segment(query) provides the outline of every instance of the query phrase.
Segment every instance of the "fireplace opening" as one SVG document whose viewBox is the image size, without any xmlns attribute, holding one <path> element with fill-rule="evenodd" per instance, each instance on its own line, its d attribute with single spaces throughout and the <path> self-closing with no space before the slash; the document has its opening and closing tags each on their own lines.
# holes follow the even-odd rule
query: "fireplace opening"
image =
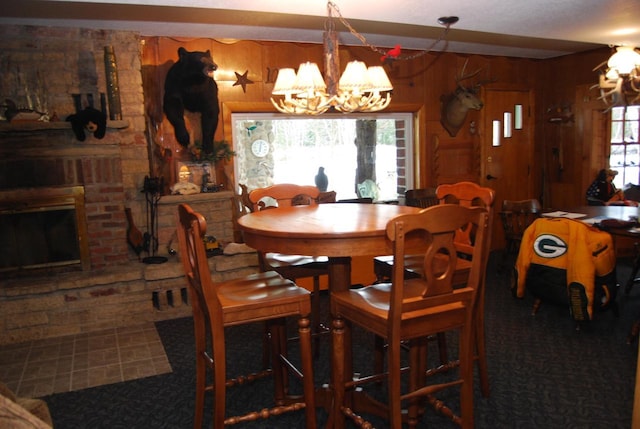
<svg viewBox="0 0 640 429">
<path fill-rule="evenodd" d="M 13 272 L 60 267 L 83 269 L 89 269 L 89 255 L 87 243 L 84 204 L 84 187 L 78 186 L 62 188 L 40 188 L 6 191 L 0 192 L 0 272 Z"/>
</svg>

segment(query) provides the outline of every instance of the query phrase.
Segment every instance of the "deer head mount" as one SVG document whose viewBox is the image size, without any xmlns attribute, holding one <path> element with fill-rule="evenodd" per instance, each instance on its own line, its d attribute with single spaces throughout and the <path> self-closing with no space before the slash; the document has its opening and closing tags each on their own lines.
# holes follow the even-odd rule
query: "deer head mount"
<svg viewBox="0 0 640 429">
<path fill-rule="evenodd" d="M 478 82 L 471 86 L 463 86 L 461 82 L 472 78 L 479 74 L 482 69 L 479 69 L 472 73 L 465 75 L 465 70 L 468 62 L 467 58 L 460 74 L 456 76 L 456 89 L 451 93 L 441 95 L 441 116 L 440 121 L 442 125 L 451 137 L 455 137 L 465 122 L 467 114 L 470 109 L 479 110 L 483 108 L 483 102 L 477 95 L 483 83 L 488 81 Z"/>
</svg>

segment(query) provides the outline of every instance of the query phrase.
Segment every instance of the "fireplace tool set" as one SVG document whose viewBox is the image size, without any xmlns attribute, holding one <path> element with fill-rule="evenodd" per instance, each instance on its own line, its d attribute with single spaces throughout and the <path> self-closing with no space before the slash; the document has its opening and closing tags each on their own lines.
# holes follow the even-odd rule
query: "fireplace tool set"
<svg viewBox="0 0 640 429">
<path fill-rule="evenodd" d="M 142 259 L 142 262 L 149 264 L 160 264 L 168 261 L 167 257 L 162 256 L 157 256 L 156 254 L 159 245 L 157 233 L 158 233 L 158 202 L 161 197 L 161 193 L 164 186 L 163 177 L 153 178 L 146 176 L 144 180 L 144 186 L 142 192 L 145 192 L 146 206 L 146 211 L 147 233 L 145 233 L 145 242 L 149 256 Z"/>
</svg>

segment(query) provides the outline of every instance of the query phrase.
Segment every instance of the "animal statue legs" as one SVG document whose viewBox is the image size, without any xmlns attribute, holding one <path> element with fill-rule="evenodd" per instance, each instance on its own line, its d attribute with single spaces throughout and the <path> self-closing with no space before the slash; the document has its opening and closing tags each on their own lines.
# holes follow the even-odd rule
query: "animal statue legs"
<svg viewBox="0 0 640 429">
<path fill-rule="evenodd" d="M 190 137 L 185 125 L 184 114 L 184 108 L 180 99 L 176 97 L 165 97 L 164 106 L 165 113 L 167 118 L 174 128 L 176 139 L 181 146 L 188 147 L 190 142 Z"/>
<path fill-rule="evenodd" d="M 217 128 L 218 122 L 218 111 L 212 109 L 201 112 L 202 146 L 203 151 L 208 154 L 213 152 L 213 147 L 214 135 Z"/>
</svg>

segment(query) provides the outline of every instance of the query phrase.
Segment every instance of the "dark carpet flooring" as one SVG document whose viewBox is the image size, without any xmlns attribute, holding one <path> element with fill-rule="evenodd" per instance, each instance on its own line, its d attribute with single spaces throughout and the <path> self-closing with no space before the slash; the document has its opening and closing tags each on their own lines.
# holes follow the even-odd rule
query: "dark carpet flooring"
<svg viewBox="0 0 640 429">
<path fill-rule="evenodd" d="M 596 320 L 579 331 L 575 330 L 566 308 L 544 304 L 536 316 L 531 316 L 532 297 L 517 300 L 511 296 L 507 278 L 497 270 L 500 253 L 493 253 L 489 264 L 486 297 L 486 329 L 491 388 L 490 398 L 482 397 L 476 383 L 475 408 L 475 428 L 565 429 L 570 428 L 630 428 L 631 422 L 637 352 L 637 344 L 626 344 L 627 335 L 636 315 L 640 315 L 640 284 L 627 296 L 619 292 L 620 317 L 616 318 L 612 312 L 599 313 Z M 173 370 L 168 374 L 45 397 L 50 409 L 56 429 L 104 428 L 114 429 L 191 428 L 194 399 L 194 367 L 192 322 L 190 317 L 156 323 Z M 260 367 L 262 325 L 229 329 L 230 375 L 242 374 Z M 247 387 L 233 388 L 228 393 L 228 403 L 232 413 L 251 407 L 270 406 L 271 381 L 265 378 Z M 236 426 L 244 428 L 304 428 L 304 413 L 296 412 L 270 419 Z M 371 369 L 372 338 L 354 329 L 356 345 L 354 369 L 365 374 Z M 319 385 L 329 379 L 328 335 L 321 341 L 321 353 L 316 365 L 315 379 Z M 456 427 L 428 409 L 422 427 L 445 428 Z M 629 265 L 623 261 L 618 265 L 618 281 L 623 284 L 629 274 Z M 317 410 L 320 427 L 326 422 L 325 410 Z M 453 409 L 457 407 L 457 391 L 448 395 Z M 386 427 L 383 421 L 372 419 L 378 429 Z M 209 407 L 205 412 L 206 425 L 210 426 Z M 455 355 L 455 337 L 448 344 Z M 325 309 L 329 297 L 325 295 L 322 299 Z M 207 407 L 213 402 L 208 394 Z M 437 356 L 434 350 L 429 357 Z"/>
</svg>

